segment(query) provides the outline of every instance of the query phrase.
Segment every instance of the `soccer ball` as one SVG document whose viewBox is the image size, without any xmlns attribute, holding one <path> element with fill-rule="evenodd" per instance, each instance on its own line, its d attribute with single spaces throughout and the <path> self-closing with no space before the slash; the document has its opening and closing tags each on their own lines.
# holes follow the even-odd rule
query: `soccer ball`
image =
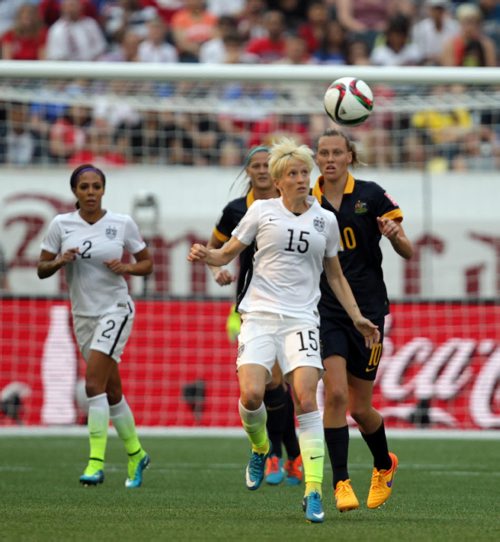
<svg viewBox="0 0 500 542">
<path fill-rule="evenodd" d="M 373 94 L 370 88 L 363 80 L 352 77 L 344 77 L 336 80 L 329 86 L 324 96 L 324 104 L 325 110 L 331 120 L 340 125 L 355 126 L 360 124 L 366 120 L 371 114 L 373 107 Z"/>
</svg>

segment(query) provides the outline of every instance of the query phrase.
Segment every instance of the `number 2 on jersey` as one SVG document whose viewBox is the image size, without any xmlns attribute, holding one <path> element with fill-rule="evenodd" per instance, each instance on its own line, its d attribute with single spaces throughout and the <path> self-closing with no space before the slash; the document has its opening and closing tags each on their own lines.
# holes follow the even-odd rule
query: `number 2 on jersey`
<svg viewBox="0 0 500 542">
<path fill-rule="evenodd" d="M 92 242 L 89 240 L 87 240 L 82 243 L 85 248 L 80 254 L 80 255 L 82 259 L 86 259 L 91 258 L 91 254 L 89 252 L 92 246 Z"/>
</svg>

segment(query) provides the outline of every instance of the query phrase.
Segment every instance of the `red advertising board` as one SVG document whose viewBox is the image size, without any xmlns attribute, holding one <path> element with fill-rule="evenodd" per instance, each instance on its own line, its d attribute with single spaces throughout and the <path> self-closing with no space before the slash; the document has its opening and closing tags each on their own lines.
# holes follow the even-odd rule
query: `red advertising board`
<svg viewBox="0 0 500 542">
<path fill-rule="evenodd" d="M 500 307 L 490 303 L 393 303 L 375 387 L 375 403 L 384 415 L 388 427 L 418 427 L 461 429 L 500 429 Z M 235 372 L 236 346 L 227 341 L 224 324 L 230 307 L 227 302 L 195 301 L 138 301 L 134 331 L 125 351 L 120 367 L 126 396 L 133 408 L 137 424 L 145 426 L 199 426 L 232 427 L 239 426 L 237 406 L 238 388 Z M 35 299 L 3 299 L 0 304 L 0 398 L 1 402 L 0 425 L 25 424 L 81 423 L 85 420 L 84 403 L 77 380 L 83 376 L 84 364 L 77 354 L 69 332 L 69 306 L 63 301 Z M 67 321 L 61 324 L 60 313 L 68 315 Z"/>
</svg>

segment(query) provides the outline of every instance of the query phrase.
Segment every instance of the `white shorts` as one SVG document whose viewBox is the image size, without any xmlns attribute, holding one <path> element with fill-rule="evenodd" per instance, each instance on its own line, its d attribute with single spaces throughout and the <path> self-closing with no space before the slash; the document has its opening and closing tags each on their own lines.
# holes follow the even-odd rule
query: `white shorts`
<svg viewBox="0 0 500 542">
<path fill-rule="evenodd" d="M 118 303 L 113 310 L 101 316 L 95 317 L 80 316 L 75 315 L 73 321 L 73 325 L 78 345 L 81 352 L 85 360 L 87 361 L 91 350 L 96 350 L 108 355 L 113 358 L 116 362 L 120 362 L 120 358 L 131 333 L 135 314 L 135 308 L 133 302 Z"/>
<path fill-rule="evenodd" d="M 242 315 L 242 323 L 240 333 L 238 337 L 238 346 L 237 369 L 245 364 L 256 364 L 264 366 L 268 371 L 270 381 L 272 369 L 277 360 L 282 372 L 285 377 L 299 367 L 315 367 L 323 374 L 323 367 L 320 353 L 319 328 L 314 321 L 305 321 L 301 319 L 269 313 L 247 313 Z"/>
</svg>

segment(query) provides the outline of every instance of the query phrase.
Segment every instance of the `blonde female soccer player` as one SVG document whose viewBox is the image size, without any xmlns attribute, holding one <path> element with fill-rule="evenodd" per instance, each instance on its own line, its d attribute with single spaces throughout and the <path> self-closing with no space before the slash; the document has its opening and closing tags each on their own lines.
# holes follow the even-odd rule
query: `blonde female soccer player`
<svg viewBox="0 0 500 542">
<path fill-rule="evenodd" d="M 288 485 L 299 485 L 303 478 L 302 461 L 296 432 L 294 407 L 288 384 L 284 380 L 279 365 L 275 364 L 272 371 L 272 380 L 267 384 L 264 399 L 267 415 L 266 426 L 273 451 L 266 461 L 265 482 L 271 485 L 278 485 L 284 481 Z M 244 170 L 248 183 L 245 196 L 232 200 L 225 206 L 208 243 L 207 248 L 219 248 L 230 239 L 231 234 L 254 201 L 262 199 L 277 198 L 279 194 L 269 172 L 268 165 L 270 149 L 265 146 L 256 146 L 249 150 L 244 163 Z M 252 274 L 253 264 L 254 244 L 252 243 L 239 256 L 239 273 L 237 278 L 236 303 L 231 310 L 226 326 L 230 340 L 236 340 L 240 329 L 240 316 L 237 308 L 245 292 Z M 230 284 L 236 279 L 227 269 L 216 267 L 210 268 L 217 283 L 222 286 Z M 282 457 L 282 444 L 288 456 L 285 462 Z"/>
<path fill-rule="evenodd" d="M 43 242 L 37 271 L 39 278 L 45 279 L 64 267 L 69 288 L 75 334 L 79 347 L 86 362 L 85 388 L 88 399 L 88 425 L 90 445 L 89 462 L 80 478 L 82 485 L 96 485 L 104 482 L 104 464 L 109 420 L 110 418 L 128 453 L 128 476 L 125 483 L 127 488 L 137 488 L 142 484 L 143 471 L 150 463 L 149 455 L 144 451 L 137 436 L 133 414 L 123 394 L 119 368 L 120 358 L 131 332 L 135 311 L 123 274 L 143 276 L 152 273 L 152 259 L 135 223 L 128 215 L 118 214 L 102 208 L 102 200 L 105 190 L 106 178 L 102 171 L 90 164 L 83 164 L 74 170 L 70 179 L 71 189 L 77 200 L 75 212 L 57 215 L 52 221 Z M 122 263 L 122 256 L 124 248 L 134 256 L 135 263 Z"/>
<path fill-rule="evenodd" d="M 252 445 L 252 454 L 246 470 L 246 487 L 251 490 L 258 489 L 264 477 L 265 462 L 271 451 L 266 429 L 266 412 L 263 401 L 266 382 L 270 381 L 272 368 L 277 358 L 283 374 L 291 384 L 299 426 L 299 439 L 305 475 L 305 492 L 303 504 L 306 521 L 320 523 L 325 519 L 321 500 L 324 454 L 323 424 L 316 402 L 316 389 L 323 368 L 320 355 L 317 304 L 320 296 L 319 279 L 324 267 L 332 288 L 370 347 L 380 337 L 377 328 L 360 313 L 349 286 L 342 273 L 337 255 L 339 248 L 339 232 L 335 216 L 322 208 L 309 194 L 310 173 L 313 167 L 312 151 L 305 145 L 298 146 L 293 140 L 285 138 L 272 146 L 268 169 L 282 197 L 254 202 L 234 231 L 230 240 L 220 249 L 210 249 L 199 244 L 194 244 L 188 257 L 190 262 L 203 261 L 209 265 L 222 266 L 232 260 L 255 240 L 256 244 L 253 275 L 239 308 L 242 314 L 237 363 L 240 392 L 239 410 L 243 426 Z"/>
</svg>

